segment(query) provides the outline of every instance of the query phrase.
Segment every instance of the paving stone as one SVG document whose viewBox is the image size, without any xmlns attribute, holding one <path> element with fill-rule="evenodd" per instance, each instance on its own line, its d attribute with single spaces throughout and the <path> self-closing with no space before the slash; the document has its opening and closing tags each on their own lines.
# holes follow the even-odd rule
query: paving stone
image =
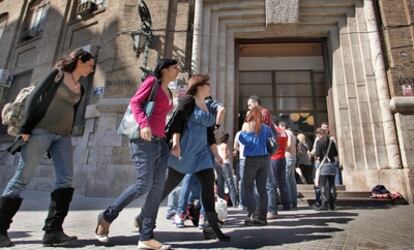
<svg viewBox="0 0 414 250">
<path fill-rule="evenodd" d="M 228 243 L 203 240 L 201 231 L 186 221 L 186 228 L 178 229 L 169 221 L 165 219 L 167 205 L 163 203 L 158 216 L 155 238 L 163 242 L 174 245 L 174 249 L 315 249 L 340 249 L 344 250 L 357 249 L 414 249 L 414 219 L 414 209 L 410 206 L 397 206 L 388 208 L 370 209 L 349 209 L 332 212 L 317 212 L 304 206 L 295 211 L 280 212 L 281 218 L 263 227 L 244 227 L 242 221 L 245 216 L 244 212 L 229 208 L 229 218 L 223 228 L 224 232 L 230 234 L 234 239 Z M 93 249 L 136 249 L 139 234 L 133 226 L 133 220 L 144 200 L 140 199 L 130 204 L 111 225 L 110 233 L 111 241 L 106 245 L 101 244 L 95 239 L 94 232 L 98 213 L 110 205 L 113 199 L 103 198 L 94 198 L 75 195 L 69 214 L 64 224 L 65 233 L 72 235 L 77 235 L 79 239 L 71 245 L 72 248 Z M 42 227 L 46 216 L 49 199 L 49 193 L 25 191 L 22 207 L 15 217 L 9 233 L 16 246 L 9 249 L 41 249 Z"/>
</svg>

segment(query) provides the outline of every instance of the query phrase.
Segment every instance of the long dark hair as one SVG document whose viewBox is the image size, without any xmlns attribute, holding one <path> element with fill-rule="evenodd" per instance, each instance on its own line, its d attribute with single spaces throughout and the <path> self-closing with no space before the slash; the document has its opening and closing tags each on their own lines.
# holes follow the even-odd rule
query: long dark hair
<svg viewBox="0 0 414 250">
<path fill-rule="evenodd" d="M 92 59 L 94 59 L 94 56 L 90 53 L 81 48 L 73 51 L 67 56 L 66 57 L 62 57 L 54 66 L 66 72 L 73 72 L 76 68 L 78 61 L 79 60 L 80 60 L 84 63 Z"/>
</svg>

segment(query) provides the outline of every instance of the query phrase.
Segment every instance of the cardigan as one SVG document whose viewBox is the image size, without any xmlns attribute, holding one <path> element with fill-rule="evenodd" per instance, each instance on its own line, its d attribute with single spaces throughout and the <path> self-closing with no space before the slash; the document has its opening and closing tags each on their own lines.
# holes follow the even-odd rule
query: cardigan
<svg viewBox="0 0 414 250">
<path fill-rule="evenodd" d="M 19 131 L 20 134 L 31 134 L 31 132 L 38 123 L 42 120 L 46 113 L 48 108 L 54 97 L 59 86 L 63 80 L 63 75 L 58 82 L 55 82 L 55 79 L 60 71 L 59 69 L 55 68 L 41 80 L 38 83 L 28 98 L 26 104 L 23 118 L 22 125 Z M 79 105 L 80 101 L 74 106 L 75 110 L 74 120 L 75 120 Z M 84 94 L 84 89 L 81 84 L 81 100 Z"/>
</svg>

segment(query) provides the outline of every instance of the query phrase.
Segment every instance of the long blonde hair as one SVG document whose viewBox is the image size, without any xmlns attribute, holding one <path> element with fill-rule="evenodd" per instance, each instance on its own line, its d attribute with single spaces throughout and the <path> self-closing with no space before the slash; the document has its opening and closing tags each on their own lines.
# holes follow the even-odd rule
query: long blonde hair
<svg viewBox="0 0 414 250">
<path fill-rule="evenodd" d="M 299 133 L 297 136 L 298 141 L 303 144 L 307 144 L 306 136 L 302 133 Z"/>
</svg>

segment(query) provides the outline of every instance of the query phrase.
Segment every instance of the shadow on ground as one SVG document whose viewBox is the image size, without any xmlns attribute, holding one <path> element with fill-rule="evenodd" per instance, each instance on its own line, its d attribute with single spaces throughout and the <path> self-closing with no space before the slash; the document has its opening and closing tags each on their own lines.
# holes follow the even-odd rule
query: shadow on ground
<svg viewBox="0 0 414 250">
<path fill-rule="evenodd" d="M 201 232 L 178 231 L 178 230 L 167 232 L 163 231 L 155 233 L 155 237 L 162 242 L 166 242 L 171 243 L 176 248 L 198 249 L 205 248 L 225 248 L 230 247 L 244 249 L 250 249 L 287 244 L 331 238 L 334 233 L 344 230 L 331 224 L 334 223 L 344 224 L 354 220 L 358 213 L 336 212 L 313 213 L 309 214 L 301 213 L 281 216 L 279 219 L 269 222 L 268 226 L 258 227 L 248 227 L 243 225 L 243 215 L 238 211 L 230 211 L 231 220 L 226 221 L 226 225 L 222 229 L 232 237 L 232 241 L 228 242 L 220 242 L 213 240 L 205 241 Z M 103 244 L 94 239 L 81 239 L 72 243 L 65 247 L 72 248 L 80 248 L 93 245 L 105 247 L 122 246 L 136 246 L 138 238 L 138 233 L 131 236 L 113 236 L 108 244 Z M 17 238 L 16 244 L 41 244 L 41 241 L 24 241 L 24 237 L 30 232 L 10 232 L 11 238 Z"/>
</svg>

